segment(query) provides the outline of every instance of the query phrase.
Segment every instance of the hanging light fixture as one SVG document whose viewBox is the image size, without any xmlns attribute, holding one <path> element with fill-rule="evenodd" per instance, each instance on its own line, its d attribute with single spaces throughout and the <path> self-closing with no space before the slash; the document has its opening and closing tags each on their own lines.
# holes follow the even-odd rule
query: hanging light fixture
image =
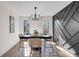
<svg viewBox="0 0 79 59">
<path fill-rule="evenodd" d="M 41 15 L 37 13 L 37 7 L 34 7 L 35 13 L 30 15 L 29 18 L 31 20 L 38 20 L 42 18 L 42 16 L 39 16 Z"/>
</svg>

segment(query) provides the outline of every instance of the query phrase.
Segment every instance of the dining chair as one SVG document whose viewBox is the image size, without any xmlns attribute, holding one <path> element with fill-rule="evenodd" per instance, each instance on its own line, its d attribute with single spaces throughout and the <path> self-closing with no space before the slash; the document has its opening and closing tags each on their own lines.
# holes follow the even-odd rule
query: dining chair
<svg viewBox="0 0 79 59">
<path fill-rule="evenodd" d="M 41 56 L 41 53 L 42 41 L 40 38 L 32 38 L 27 41 L 29 41 L 29 45 L 31 48 L 31 53 L 30 53 L 31 55 L 33 51 L 39 51 L 39 55 Z"/>
</svg>

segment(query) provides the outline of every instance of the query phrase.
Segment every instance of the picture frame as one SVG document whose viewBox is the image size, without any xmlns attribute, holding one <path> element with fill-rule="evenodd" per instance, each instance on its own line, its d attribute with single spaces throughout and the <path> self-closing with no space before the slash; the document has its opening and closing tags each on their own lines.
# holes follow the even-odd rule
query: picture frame
<svg viewBox="0 0 79 59">
<path fill-rule="evenodd" d="M 24 35 L 29 35 L 29 29 L 30 25 L 28 21 L 29 20 L 24 20 Z"/>
<path fill-rule="evenodd" d="M 13 16 L 9 16 L 9 33 L 14 33 L 15 31 L 15 22 L 14 24 L 15 18 Z"/>
<path fill-rule="evenodd" d="M 45 35 L 49 34 L 49 21 L 47 19 L 43 21 L 43 34 Z"/>
</svg>

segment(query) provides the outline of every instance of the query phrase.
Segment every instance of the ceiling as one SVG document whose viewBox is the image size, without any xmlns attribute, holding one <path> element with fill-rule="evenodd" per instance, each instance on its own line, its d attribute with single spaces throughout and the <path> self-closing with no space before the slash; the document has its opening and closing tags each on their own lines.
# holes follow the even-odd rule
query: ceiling
<svg viewBox="0 0 79 59">
<path fill-rule="evenodd" d="M 54 15 L 65 7 L 72 2 L 70 1 L 0 1 L 0 4 L 4 5 L 4 6 L 10 10 L 11 10 L 16 13 L 20 16 L 28 16 L 33 13 L 34 13 L 34 7 L 36 6 L 37 7 L 37 11 L 43 16 L 53 16 Z"/>
</svg>

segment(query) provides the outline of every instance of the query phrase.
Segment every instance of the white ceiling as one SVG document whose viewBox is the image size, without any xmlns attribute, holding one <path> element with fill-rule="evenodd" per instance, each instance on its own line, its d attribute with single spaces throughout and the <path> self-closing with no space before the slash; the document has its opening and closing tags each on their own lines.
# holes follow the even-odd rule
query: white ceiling
<svg viewBox="0 0 79 59">
<path fill-rule="evenodd" d="M 72 2 L 70 1 L 3 1 L 5 2 L 0 2 L 0 4 L 4 5 L 4 6 L 18 14 L 20 16 L 27 16 L 33 13 L 34 11 L 34 7 L 37 6 L 37 11 L 43 16 L 52 16 L 61 10 L 66 6 Z"/>
</svg>

